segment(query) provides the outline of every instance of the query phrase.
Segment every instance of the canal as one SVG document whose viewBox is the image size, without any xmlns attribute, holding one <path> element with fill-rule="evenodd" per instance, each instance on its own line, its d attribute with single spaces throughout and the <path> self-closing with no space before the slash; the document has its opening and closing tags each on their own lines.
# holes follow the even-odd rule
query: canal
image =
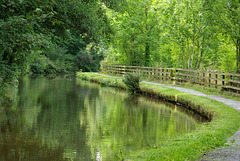
<svg viewBox="0 0 240 161">
<path fill-rule="evenodd" d="M 187 109 L 173 104 L 148 97 L 127 95 L 125 91 L 108 87 L 104 87 L 88 82 L 73 79 L 61 78 L 48 79 L 44 78 L 25 78 L 19 83 L 19 87 L 12 91 L 13 104 L 7 107 L 0 120 L 0 160 L 50 160 L 117 160 L 130 152 L 147 148 L 154 148 L 160 146 L 161 143 L 174 136 L 189 132 L 195 129 L 198 124 L 206 120 L 199 115 Z"/>
</svg>

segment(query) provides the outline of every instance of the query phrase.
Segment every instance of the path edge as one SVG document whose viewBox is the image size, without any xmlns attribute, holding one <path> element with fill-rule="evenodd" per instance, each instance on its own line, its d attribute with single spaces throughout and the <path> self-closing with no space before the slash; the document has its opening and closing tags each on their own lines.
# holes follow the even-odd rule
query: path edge
<svg viewBox="0 0 240 161">
<path fill-rule="evenodd" d="M 183 104 L 200 113 L 208 117 L 208 118 L 212 120 L 207 126 L 203 125 L 204 126 L 208 128 L 210 134 L 214 130 L 219 130 L 211 124 L 215 124 L 216 122 L 220 122 L 224 124 L 225 120 L 226 122 L 226 117 L 228 114 L 224 113 L 225 117 L 221 116 L 222 114 L 215 110 L 212 109 L 214 108 L 204 107 L 207 105 L 203 103 L 205 102 L 193 102 L 194 98 L 198 97 L 201 98 L 201 96 L 196 96 L 178 91 L 174 89 L 171 89 L 167 87 L 162 87 L 161 90 L 167 90 L 165 91 L 160 91 L 155 88 L 154 89 L 154 85 L 148 85 L 146 86 L 142 85 L 141 90 L 144 93 L 150 95 L 154 97 L 161 98 L 165 99 L 169 101 Z M 124 84 L 120 82 L 122 78 L 105 75 L 98 74 L 94 73 L 77 73 L 78 78 L 98 83 L 102 85 L 105 85 L 113 87 L 121 88 L 125 89 Z M 216 147 L 224 145 L 224 144 L 230 136 L 231 136 L 238 130 L 240 125 L 236 125 L 238 126 L 227 127 L 231 129 L 225 129 L 229 132 L 226 132 L 225 136 L 220 145 L 213 145 L 206 148 L 201 149 L 201 147 L 199 150 L 195 149 L 195 154 L 186 160 L 190 160 L 195 159 L 199 159 L 205 154 Z M 229 106 L 223 104 L 223 103 L 213 100 L 212 100 L 211 103 L 215 105 L 213 106 L 218 106 L 222 108 L 224 105 L 224 108 L 230 111 L 234 110 L 233 108 L 229 108 Z M 239 116 L 239 111 L 236 116 L 235 121 L 240 121 Z M 195 133 L 191 134 L 190 133 L 188 137 L 190 136 L 194 137 Z M 160 155 L 160 153 L 156 152 L 157 159 Z M 135 156 L 139 156 L 142 157 L 142 153 Z M 211 100 L 210 98 L 204 98 L 207 99 Z M 197 130 L 201 130 L 202 127 Z M 170 90 L 170 95 L 169 93 Z"/>
</svg>

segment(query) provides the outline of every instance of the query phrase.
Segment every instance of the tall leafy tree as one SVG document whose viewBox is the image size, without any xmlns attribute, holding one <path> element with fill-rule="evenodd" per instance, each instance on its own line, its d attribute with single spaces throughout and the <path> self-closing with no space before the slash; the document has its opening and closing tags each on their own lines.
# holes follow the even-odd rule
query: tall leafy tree
<svg viewBox="0 0 240 161">
<path fill-rule="evenodd" d="M 235 66 L 239 67 L 239 1 L 235 0 L 208 1 L 204 0 L 182 0 L 170 1 L 166 0 L 156 1 L 152 1 L 148 0 L 140 1 L 125 0 L 124 5 L 122 0 L 115 3 L 109 0 L 107 4 L 114 10 L 108 15 L 113 19 L 112 23 L 115 33 L 111 46 L 114 50 L 110 52 L 109 62 L 115 62 L 120 64 L 154 66 L 173 67 L 178 67 L 192 69 L 225 70 L 225 72 L 234 71 Z M 234 60 L 232 55 L 235 55 L 232 48 L 236 48 L 236 57 Z M 223 67 L 224 63 L 229 67 Z M 229 64 L 237 64 L 230 67 Z M 232 38 L 232 43 L 228 40 Z"/>
<path fill-rule="evenodd" d="M 208 23 L 203 15 L 202 3 L 197 0 L 182 0 L 178 2 L 174 2 L 170 4 L 171 8 L 167 13 L 170 14 L 167 19 L 167 26 L 168 30 L 167 31 L 171 37 L 170 39 L 174 42 L 180 47 L 179 58 L 179 63 L 182 67 L 190 69 L 191 68 L 199 68 L 200 64 L 201 64 L 201 60 L 206 51 L 205 50 L 206 46 L 210 43 L 207 41 L 217 34 L 211 34 L 207 31 L 211 30 Z"/>
<path fill-rule="evenodd" d="M 66 63 L 70 65 L 74 64 L 78 69 L 84 67 L 78 63 L 79 58 L 84 58 L 80 55 L 87 52 L 87 45 L 91 46 L 88 51 L 87 56 L 89 59 L 88 66 L 96 66 L 90 69 L 98 70 L 99 66 L 99 62 L 102 58 L 102 54 L 96 49 L 100 49 L 99 44 L 105 41 L 111 33 L 111 29 L 108 24 L 108 19 L 106 15 L 104 3 L 99 0 L 92 1 L 78 0 L 56 0 L 58 1 L 48 0 L 44 1 L 38 0 L 2 0 L 0 7 L 0 85 L 1 91 L 14 79 L 18 77 L 23 71 L 25 71 L 29 61 L 28 61 L 34 51 L 38 50 L 43 51 L 36 54 L 42 53 L 41 58 L 35 57 L 36 61 L 40 61 L 44 60 L 51 61 L 57 61 L 60 59 L 51 59 L 51 55 L 47 47 L 58 46 L 63 49 L 67 49 L 66 53 L 75 56 L 70 59 L 68 54 L 66 57 L 67 61 L 72 61 L 76 63 Z M 64 58 L 61 51 L 61 59 Z M 96 59 L 92 63 L 91 58 Z M 52 54 L 56 57 L 56 53 Z M 51 68 L 54 66 L 50 64 Z"/>
<path fill-rule="evenodd" d="M 52 8 L 53 2 L 52 0 L 41 1 L 41 0 L 28 1 L 24 0 L 23 1 L 13 0 L 2 0 L 0 7 L 0 85 L 1 91 L 5 91 L 3 89 L 6 85 L 25 68 L 28 56 L 31 50 L 38 47 L 44 46 L 49 43 L 49 41 L 51 34 L 48 29 L 43 27 L 43 24 L 47 21 L 51 21 L 54 14 L 54 12 Z M 2 94 L 4 92 L 0 92 Z"/>
<path fill-rule="evenodd" d="M 143 1 L 127 1 L 122 10 L 122 12 L 115 13 L 116 17 L 113 23 L 116 29 L 114 44 L 116 47 L 118 44 L 118 52 L 122 53 L 123 59 L 127 64 L 134 65 L 143 65 L 147 66 L 151 65 L 151 61 L 152 50 L 154 50 L 158 44 L 157 41 L 159 37 L 158 17 L 156 12 L 155 3 L 149 0 L 145 0 Z"/>
<path fill-rule="evenodd" d="M 204 1 L 205 6 L 204 6 L 206 9 L 206 13 L 208 17 L 209 22 L 213 23 L 212 24 L 212 25 L 216 25 L 221 29 L 223 33 L 231 37 L 232 40 L 236 47 L 236 57 L 237 67 L 236 71 L 240 74 L 240 15 L 240 1 L 238 0 L 215 0 L 211 1 Z"/>
<path fill-rule="evenodd" d="M 106 8 L 104 4 L 99 0 L 92 1 L 76 0 L 60 0 L 56 1 L 56 5 L 55 10 L 57 12 L 56 19 L 60 19 L 64 24 L 65 26 L 59 25 L 60 28 L 64 28 L 63 30 L 68 32 L 68 37 L 63 40 L 61 39 L 58 43 L 63 46 L 67 47 L 67 53 L 74 55 L 74 63 L 77 70 L 81 69 L 85 71 L 95 71 L 99 69 L 99 62 L 102 58 L 102 54 L 100 54 L 101 45 L 109 38 L 112 32 L 109 23 L 108 18 L 106 14 Z"/>
</svg>

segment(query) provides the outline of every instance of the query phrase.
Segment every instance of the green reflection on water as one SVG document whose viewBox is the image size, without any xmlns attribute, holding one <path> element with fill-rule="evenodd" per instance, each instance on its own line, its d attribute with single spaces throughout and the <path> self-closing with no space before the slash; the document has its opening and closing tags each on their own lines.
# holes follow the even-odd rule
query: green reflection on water
<svg viewBox="0 0 240 161">
<path fill-rule="evenodd" d="M 19 89 L 15 91 L 15 102 L 10 109 L 5 112 L 6 116 L 0 123 L 0 160 L 95 160 L 99 159 L 106 160 L 116 159 L 115 157 L 121 153 L 124 155 L 130 151 L 157 146 L 163 141 L 170 137 L 193 130 L 202 118 L 192 112 L 185 109 L 168 103 L 166 104 L 144 97 L 135 97 L 126 95 L 123 91 L 116 90 L 112 88 L 103 87 L 87 82 L 65 79 L 54 79 L 50 80 L 43 78 L 32 79 L 26 78 L 20 82 Z"/>
</svg>

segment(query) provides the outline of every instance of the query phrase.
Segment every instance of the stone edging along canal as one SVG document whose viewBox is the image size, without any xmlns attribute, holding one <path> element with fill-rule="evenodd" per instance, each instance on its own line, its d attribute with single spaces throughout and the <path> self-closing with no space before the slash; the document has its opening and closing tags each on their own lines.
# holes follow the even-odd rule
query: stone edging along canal
<svg viewBox="0 0 240 161">
<path fill-rule="evenodd" d="M 141 86 L 141 91 L 148 94 L 174 102 L 183 104 L 200 113 L 212 120 L 209 124 L 203 126 L 191 133 L 187 135 L 188 139 L 182 139 L 187 141 L 189 145 L 185 145 L 183 146 L 180 142 L 179 144 L 173 141 L 175 146 L 175 153 L 171 150 L 176 156 L 175 161 L 177 157 L 180 160 L 195 160 L 203 157 L 199 160 L 240 160 L 240 130 L 238 130 L 240 126 L 240 113 L 235 110 L 240 111 L 240 101 L 237 101 L 217 96 L 209 95 L 190 89 L 185 88 L 166 85 L 157 83 L 142 81 Z M 78 77 L 95 82 L 115 87 L 125 88 L 121 80 L 122 78 L 105 75 L 97 73 L 77 73 Z M 162 149 L 161 148 L 162 153 L 156 149 L 151 151 L 152 157 L 156 154 L 155 158 L 167 158 L 169 154 Z M 227 138 L 228 138 L 227 146 L 226 146 L 212 150 L 214 151 L 206 152 L 225 143 Z M 184 151 L 191 149 L 191 155 L 187 152 Z M 180 158 L 178 153 L 182 153 Z M 195 143 L 198 147 L 194 147 Z M 209 134 L 212 139 L 209 139 Z M 166 149 L 167 152 L 170 149 Z M 186 156 L 183 154 L 186 153 Z M 174 160 L 174 157 L 171 159 Z"/>
</svg>

